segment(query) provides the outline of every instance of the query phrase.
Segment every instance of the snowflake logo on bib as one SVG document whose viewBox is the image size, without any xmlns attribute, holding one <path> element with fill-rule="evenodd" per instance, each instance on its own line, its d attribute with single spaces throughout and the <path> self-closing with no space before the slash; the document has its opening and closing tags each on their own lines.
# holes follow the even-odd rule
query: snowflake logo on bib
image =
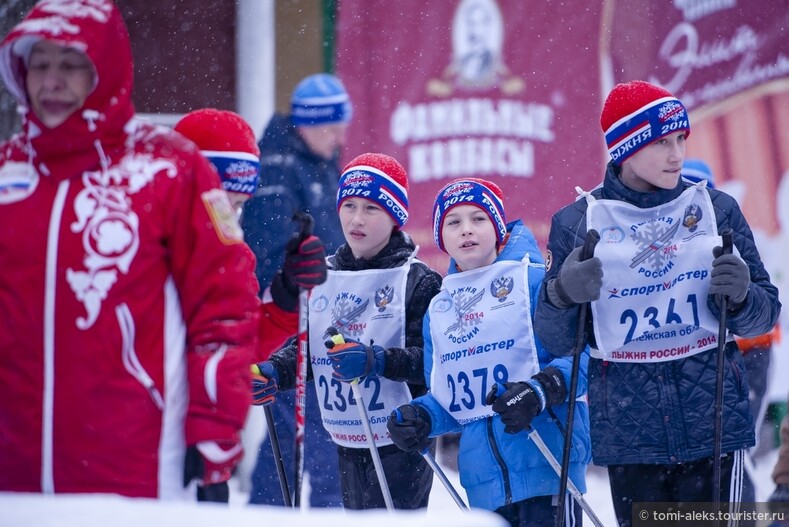
<svg viewBox="0 0 789 527">
<path fill-rule="evenodd" d="M 484 297 L 485 291 L 484 289 L 477 291 L 476 288 L 462 288 L 452 293 L 452 299 L 455 310 L 456 322 L 451 325 L 445 330 L 444 335 L 450 335 L 459 336 L 469 333 L 474 333 L 473 328 L 479 323 L 482 313 L 476 313 L 472 312 L 475 305 Z"/>
<path fill-rule="evenodd" d="M 369 303 L 369 299 L 363 300 L 350 292 L 337 295 L 332 311 L 332 326 L 338 329 L 343 336 L 348 337 L 357 337 L 363 334 L 366 324 L 357 322 L 366 309 Z"/>
<path fill-rule="evenodd" d="M 631 259 L 630 268 L 642 267 L 638 270 L 648 277 L 662 275 L 664 271 L 673 266 L 672 260 L 676 252 L 676 244 L 673 243 L 673 239 L 677 232 L 680 224 L 671 217 L 663 217 L 658 219 L 631 226 L 631 237 L 640 251 Z"/>
</svg>

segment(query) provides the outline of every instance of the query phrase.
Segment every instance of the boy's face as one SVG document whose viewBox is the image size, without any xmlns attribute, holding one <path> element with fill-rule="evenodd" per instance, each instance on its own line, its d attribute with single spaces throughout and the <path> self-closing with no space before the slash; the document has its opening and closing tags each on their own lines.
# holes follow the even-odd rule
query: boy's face
<svg viewBox="0 0 789 527">
<path fill-rule="evenodd" d="M 686 143 L 686 131 L 680 131 L 662 137 L 643 148 L 624 161 L 622 167 L 621 179 L 628 188 L 640 192 L 648 192 L 660 189 L 673 189 L 677 184 L 685 157 Z"/>
<path fill-rule="evenodd" d="M 493 263 L 497 256 L 496 244 L 497 240 L 495 227 L 487 214 L 477 206 L 465 204 L 454 207 L 445 216 L 441 232 L 442 239 L 445 249 L 461 269 L 470 270 L 482 267 Z"/>
<path fill-rule="evenodd" d="M 312 152 L 324 159 L 332 159 L 339 149 L 344 147 L 347 130 L 349 126 L 348 123 L 334 123 L 314 126 L 300 126 L 298 129 L 301 136 Z"/>
<path fill-rule="evenodd" d="M 343 200 L 339 211 L 340 221 L 345 239 L 356 258 L 371 258 L 380 252 L 388 243 L 392 232 L 396 224 L 393 218 L 379 205 L 373 201 L 362 198 L 354 197 Z"/>
<path fill-rule="evenodd" d="M 26 87 L 31 108 L 45 126 L 53 128 L 61 124 L 74 112 L 81 109 L 93 88 L 94 74 L 93 65 L 88 56 L 78 50 L 46 41 L 41 41 L 33 46 L 29 58 L 26 79 Z"/>
</svg>

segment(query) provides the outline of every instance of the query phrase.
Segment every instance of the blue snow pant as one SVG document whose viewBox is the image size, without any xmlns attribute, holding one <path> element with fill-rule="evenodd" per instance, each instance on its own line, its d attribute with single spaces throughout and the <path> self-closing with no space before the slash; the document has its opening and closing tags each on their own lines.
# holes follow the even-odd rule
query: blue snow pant
<svg viewBox="0 0 789 527">
<path fill-rule="evenodd" d="M 342 507 L 342 496 L 339 479 L 337 447 L 323 426 L 314 383 L 308 382 L 306 386 L 306 417 L 304 451 L 304 470 L 309 473 L 310 492 L 309 507 L 316 508 Z M 250 504 L 285 506 L 269 437 L 267 434 L 259 449 L 257 462 L 251 480 Z M 277 393 L 277 399 L 270 406 L 283 458 L 289 488 L 293 493 L 294 469 L 295 419 L 295 389 Z"/>
</svg>

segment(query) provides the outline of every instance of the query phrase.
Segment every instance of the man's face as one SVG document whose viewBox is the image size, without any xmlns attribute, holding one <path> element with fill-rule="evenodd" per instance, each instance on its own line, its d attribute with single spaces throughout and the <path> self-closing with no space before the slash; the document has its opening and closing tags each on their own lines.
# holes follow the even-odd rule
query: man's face
<svg viewBox="0 0 789 527">
<path fill-rule="evenodd" d="M 45 126 L 53 128 L 61 124 L 73 113 L 83 106 L 94 85 L 94 67 L 88 56 L 78 50 L 46 41 L 41 41 L 34 45 L 29 58 L 26 79 L 26 88 L 32 109 Z"/>
<path fill-rule="evenodd" d="M 312 152 L 325 159 L 332 159 L 336 153 L 345 143 L 346 134 L 348 127 L 348 123 L 333 123 L 324 125 L 310 126 L 299 126 L 298 129 L 301 136 Z"/>
</svg>

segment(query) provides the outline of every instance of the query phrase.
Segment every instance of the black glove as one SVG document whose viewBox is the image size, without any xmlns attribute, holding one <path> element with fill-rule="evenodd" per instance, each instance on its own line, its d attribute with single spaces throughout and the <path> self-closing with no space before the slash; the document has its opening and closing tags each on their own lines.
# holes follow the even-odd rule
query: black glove
<svg viewBox="0 0 789 527">
<path fill-rule="evenodd" d="M 298 310 L 298 296 L 300 288 L 308 290 L 325 282 L 327 275 L 327 268 L 325 247 L 321 239 L 311 234 L 301 241 L 297 238 L 291 239 L 285 247 L 286 256 L 282 267 L 277 273 L 272 281 L 270 291 L 275 304 L 284 310 L 292 312 Z"/>
<path fill-rule="evenodd" d="M 221 446 L 215 442 L 205 442 L 215 444 L 209 450 L 208 457 L 199 450 L 199 446 L 195 445 L 189 446 L 186 451 L 184 466 L 184 476 L 183 481 L 184 487 L 188 486 L 192 480 L 198 479 L 197 501 L 229 503 L 229 490 L 227 482 L 233 470 L 243 455 L 243 450 L 240 446 L 240 442 L 232 441 L 226 443 Z M 216 451 L 223 455 L 211 461 L 210 459 Z"/>
<path fill-rule="evenodd" d="M 486 397 L 486 403 L 492 406 L 493 410 L 500 415 L 505 427 L 505 432 L 513 434 L 529 428 L 532 420 L 545 408 L 554 406 L 563 402 L 567 396 L 567 390 L 564 379 L 560 371 L 553 367 L 548 367 L 535 375 L 528 381 L 503 384 L 504 391 L 499 394 L 501 384 L 494 386 Z"/>
<path fill-rule="evenodd" d="M 418 405 L 407 404 L 399 407 L 391 414 L 387 422 L 387 428 L 393 441 L 400 449 L 408 452 L 415 451 L 423 452 L 431 446 L 431 441 L 429 437 L 432 427 L 431 419 L 427 411 Z"/>
<path fill-rule="evenodd" d="M 728 297 L 734 305 L 729 305 L 729 309 L 735 309 L 743 304 L 748 293 L 750 282 L 750 272 L 746 263 L 738 256 L 734 254 L 723 254 L 723 248 L 719 246 L 713 249 L 713 254 L 715 258 L 712 263 L 712 267 L 709 293 L 713 295 L 723 295 Z"/>
<path fill-rule="evenodd" d="M 556 307 L 566 309 L 575 304 L 581 304 L 599 299 L 603 276 L 602 263 L 598 257 L 592 257 L 582 261 L 581 256 L 584 247 L 579 246 L 569 253 L 562 266 L 557 277 L 548 282 L 546 289 L 550 302 Z"/>
</svg>

